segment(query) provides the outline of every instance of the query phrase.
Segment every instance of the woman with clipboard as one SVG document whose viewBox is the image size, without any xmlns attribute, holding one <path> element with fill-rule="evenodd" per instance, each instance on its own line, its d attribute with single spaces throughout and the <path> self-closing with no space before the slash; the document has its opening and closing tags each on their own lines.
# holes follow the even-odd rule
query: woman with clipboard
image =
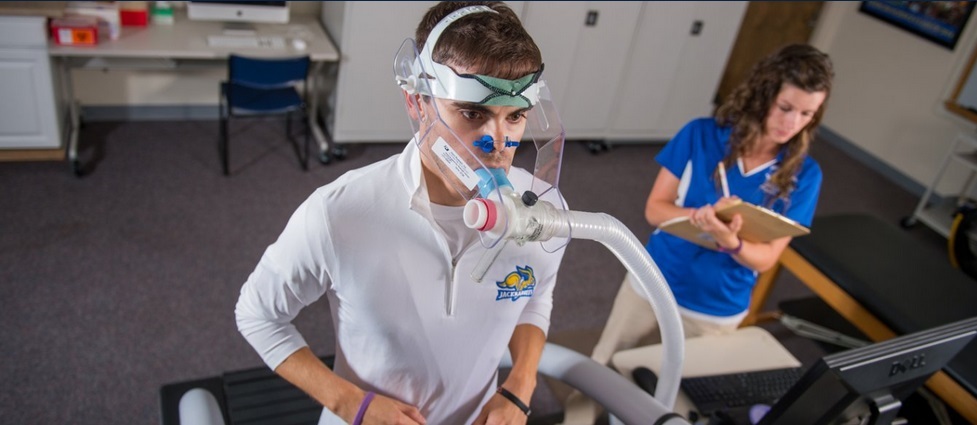
<svg viewBox="0 0 977 425">
<path fill-rule="evenodd" d="M 762 243 L 745 241 L 737 236 L 744 219 L 737 214 L 727 223 L 716 217 L 716 210 L 736 202 L 746 202 L 766 207 L 807 227 L 813 218 L 822 178 L 818 164 L 806 154 L 822 117 L 831 89 L 833 66 L 827 55 L 808 45 L 789 45 L 755 65 L 746 81 L 740 84 L 712 117 L 695 119 L 682 128 L 655 158 L 661 167 L 646 204 L 645 217 L 653 227 L 680 217 L 687 217 L 694 227 L 711 236 L 716 246 L 707 248 L 658 230 L 651 235 L 646 247 L 672 289 L 681 312 L 686 337 L 734 332 L 746 314 L 758 273 L 774 265 L 791 238 L 785 237 Z M 659 341 L 657 322 L 649 304 L 627 276 L 622 284 L 600 339 L 591 356 L 597 362 L 606 364 L 615 352 Z M 596 413 L 578 392 L 567 401 L 566 423 L 592 423 Z"/>
</svg>

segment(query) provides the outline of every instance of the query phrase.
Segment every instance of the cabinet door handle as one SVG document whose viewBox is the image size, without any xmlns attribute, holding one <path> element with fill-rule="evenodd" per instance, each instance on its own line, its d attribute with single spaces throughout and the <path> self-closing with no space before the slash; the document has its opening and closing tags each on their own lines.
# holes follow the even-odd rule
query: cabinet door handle
<svg viewBox="0 0 977 425">
<path fill-rule="evenodd" d="M 596 26 L 597 21 L 599 12 L 595 10 L 589 10 L 586 17 L 585 24 L 587 26 Z"/>
<path fill-rule="evenodd" d="M 701 32 L 704 24 L 703 21 L 699 20 L 695 20 L 692 25 L 690 33 L 694 36 L 698 36 Z"/>
</svg>

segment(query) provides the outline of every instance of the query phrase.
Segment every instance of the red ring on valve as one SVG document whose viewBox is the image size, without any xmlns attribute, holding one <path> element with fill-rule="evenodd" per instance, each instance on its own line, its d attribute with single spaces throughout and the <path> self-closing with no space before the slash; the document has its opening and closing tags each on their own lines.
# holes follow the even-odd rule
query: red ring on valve
<svg viewBox="0 0 977 425">
<path fill-rule="evenodd" d="M 497 212 L 496 208 L 495 203 L 490 201 L 483 198 L 477 198 L 477 201 L 481 202 L 485 206 L 486 210 L 486 219 L 484 225 L 477 230 L 482 231 L 486 231 L 491 229 L 495 226 L 497 218 Z"/>
</svg>

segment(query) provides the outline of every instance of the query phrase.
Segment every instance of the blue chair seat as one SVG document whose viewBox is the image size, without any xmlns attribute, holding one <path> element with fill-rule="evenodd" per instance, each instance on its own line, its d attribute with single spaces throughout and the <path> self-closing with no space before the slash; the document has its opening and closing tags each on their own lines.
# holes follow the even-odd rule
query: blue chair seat
<svg viewBox="0 0 977 425">
<path fill-rule="evenodd" d="M 294 88 L 290 87 L 275 88 L 271 89 L 257 88 L 241 84 L 227 83 L 222 83 L 225 92 L 230 100 L 231 114 L 236 115 L 261 114 L 282 114 L 302 109 L 303 101 Z"/>
</svg>

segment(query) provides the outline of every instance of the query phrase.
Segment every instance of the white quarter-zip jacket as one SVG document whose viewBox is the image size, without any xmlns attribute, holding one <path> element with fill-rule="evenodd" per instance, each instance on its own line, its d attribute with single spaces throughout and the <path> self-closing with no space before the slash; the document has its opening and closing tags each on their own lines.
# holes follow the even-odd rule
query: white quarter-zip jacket
<svg viewBox="0 0 977 425">
<path fill-rule="evenodd" d="M 336 339 L 335 373 L 368 391 L 373 391 L 418 407 L 429 424 L 470 424 L 496 388 L 498 366 L 516 325 L 530 324 L 548 332 L 554 283 L 564 250 L 547 254 L 539 243 L 507 244 L 480 284 L 473 281 L 469 274 L 486 250 L 477 241 L 453 261 L 443 232 L 432 217 L 426 189 L 423 183 L 418 149 L 412 140 L 401 154 L 348 173 L 315 191 L 294 213 L 276 242 L 269 246 L 242 289 L 235 313 L 239 330 L 272 370 L 307 343 L 291 323 L 301 309 L 325 295 L 329 302 Z M 507 177 L 517 191 L 529 190 L 533 175 L 514 166 Z M 319 423 L 342 423 L 327 410 Z M 556 191 L 551 191 L 542 198 L 560 206 Z"/>
</svg>

